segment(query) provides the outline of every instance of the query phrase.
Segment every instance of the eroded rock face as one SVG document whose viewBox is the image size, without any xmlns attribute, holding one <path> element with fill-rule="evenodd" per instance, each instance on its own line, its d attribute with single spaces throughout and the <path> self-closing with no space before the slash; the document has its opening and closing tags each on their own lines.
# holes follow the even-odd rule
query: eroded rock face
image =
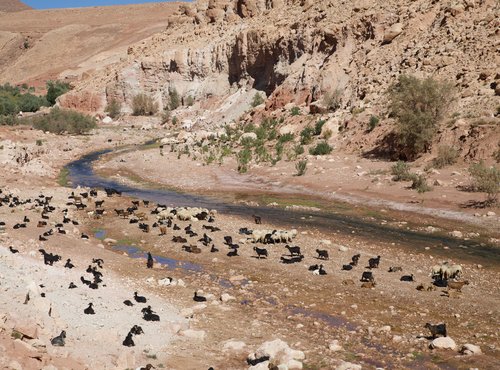
<svg viewBox="0 0 500 370">
<path fill-rule="evenodd" d="M 194 4 L 182 5 L 165 31 L 130 48 L 127 57 L 106 70 L 97 72 L 80 83 L 68 96 L 61 99 L 60 105 L 88 110 L 100 111 L 113 99 L 123 102 L 123 112 L 129 112 L 133 96 L 142 91 L 155 98 L 162 110 L 168 103 L 170 90 L 175 89 L 182 99 L 192 98 L 207 109 L 221 114 L 211 114 L 206 126 L 228 123 L 240 116 L 232 112 L 243 112 L 250 108 L 251 97 L 244 96 L 254 88 L 266 94 L 265 111 L 273 111 L 291 104 L 309 106 L 312 113 L 325 113 L 324 99 L 327 95 L 339 94 L 338 108 L 347 111 L 360 106 L 381 107 L 385 104 L 384 93 L 400 74 L 412 74 L 420 77 L 429 76 L 453 82 L 456 86 L 456 107 L 449 108 L 480 117 L 486 107 L 497 107 L 499 82 L 496 67 L 494 35 L 498 24 L 493 0 L 477 3 L 459 2 L 463 7 L 440 3 L 431 4 L 425 0 L 389 1 L 390 11 L 379 3 L 369 0 L 327 5 L 319 2 L 276 0 L 201 0 Z M 453 131 L 453 146 L 464 142 L 471 157 L 478 158 L 489 155 L 470 137 L 483 135 L 480 128 L 462 135 L 460 130 Z M 476 27 L 479 21 L 484 26 Z"/>
</svg>

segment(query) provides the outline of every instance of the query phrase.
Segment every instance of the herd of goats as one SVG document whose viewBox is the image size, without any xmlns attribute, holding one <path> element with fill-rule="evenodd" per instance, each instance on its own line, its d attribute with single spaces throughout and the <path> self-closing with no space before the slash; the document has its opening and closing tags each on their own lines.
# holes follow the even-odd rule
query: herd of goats
<svg viewBox="0 0 500 370">
<path fill-rule="evenodd" d="M 161 237 L 167 235 L 168 230 L 172 229 L 172 242 L 182 244 L 182 249 L 191 253 L 201 253 L 204 248 L 213 253 L 220 252 L 214 241 L 214 233 L 222 230 L 214 226 L 216 211 L 194 207 L 170 207 L 158 204 L 148 212 L 150 201 L 142 200 L 143 211 L 139 211 L 141 207 L 141 201 L 133 200 L 128 208 L 113 210 L 119 218 L 127 219 L 130 224 L 136 224 L 142 232 L 149 233 L 156 229 Z M 41 195 L 33 199 L 22 199 L 11 194 L 4 194 L 0 188 L 0 207 L 7 207 L 11 208 L 28 205 L 33 209 L 38 209 L 41 217 L 36 227 L 49 229 L 39 234 L 39 242 L 44 243 L 53 235 L 67 233 L 64 229 L 66 224 L 78 225 L 78 221 L 69 217 L 70 206 L 79 211 L 86 211 L 89 216 L 99 220 L 107 214 L 104 207 L 105 200 L 98 197 L 98 190 L 94 189 L 77 194 L 72 192 L 66 204 L 67 208 L 63 209 L 61 222 L 55 222 L 51 216 L 57 209 L 51 205 L 52 197 Z M 269 258 L 269 252 L 265 245 L 283 243 L 288 253 L 279 257 L 282 264 L 293 264 L 303 261 L 304 255 L 300 247 L 289 245 L 297 235 L 297 230 L 251 230 L 247 228 L 242 228 L 238 231 L 242 238 L 239 243 L 261 243 L 261 247 L 254 246 L 255 259 Z M 436 286 L 449 288 L 444 292 L 450 296 L 452 291 L 461 292 L 462 287 L 468 284 L 468 280 L 458 281 L 463 273 L 462 266 L 445 263 L 432 267 L 433 283 L 426 286 L 419 284 L 416 290 L 435 290 Z M 104 286 L 102 269 L 104 261 L 98 258 L 93 260 L 86 270 L 90 277 L 81 276 L 80 282 L 92 290 Z M 368 265 L 361 275 L 361 287 L 372 288 L 376 286 L 374 270 L 379 268 L 381 256 L 368 258 Z M 316 249 L 316 259 L 322 262 L 308 267 L 309 271 L 316 275 L 328 275 L 323 263 L 331 258 L 327 249 Z M 239 256 L 240 245 L 234 241 L 232 236 L 226 235 L 220 241 L 228 248 L 227 257 Z M 136 325 L 130 329 L 123 342 L 123 346 L 135 346 L 133 337 L 144 333 L 140 326 Z M 51 266 L 63 258 L 59 255 L 48 252 L 43 248 L 39 248 L 40 252 L 46 265 Z M 140 309 L 144 321 L 159 321 L 160 318 L 149 305 Z M 432 337 L 447 335 L 445 324 L 432 325 L 428 323 L 425 327 L 430 330 Z M 347 264 L 342 265 L 342 270 L 352 270 L 358 266 L 361 255 L 356 253 Z M 146 299 L 135 292 L 133 299 L 122 302 L 127 306 L 147 303 Z M 59 336 L 54 337 L 51 342 L 55 346 L 65 346 L 66 331 L 62 331 Z M 20 222 L 12 225 L 12 229 L 25 229 L 31 221 L 27 215 Z M 203 234 L 200 238 L 191 225 L 196 222 L 202 223 Z M 106 197 L 121 196 L 120 191 L 105 188 Z M 146 268 L 154 268 L 154 257 L 148 251 Z M 91 301 L 82 313 L 89 315 L 96 314 Z M 415 281 L 412 274 L 401 276 L 400 281 Z M 195 292 L 193 300 L 199 302 L 207 299 Z M 75 267 L 70 259 L 66 259 L 64 267 L 70 269 Z M 260 225 L 262 221 L 261 216 L 253 216 L 256 225 Z M 387 271 L 392 272 L 402 271 L 401 267 L 393 266 Z M 345 285 L 354 285 L 352 278 L 341 281 Z M 155 222 L 151 224 L 147 223 L 149 214 L 154 216 Z M 0 220 L 0 233 L 8 226 Z M 191 222 L 186 226 L 180 227 L 177 221 Z M 73 289 L 78 287 L 71 281 L 67 289 Z M 88 235 L 81 233 L 81 239 L 89 239 Z M 9 250 L 13 253 L 20 253 L 11 246 Z M 25 302 L 29 301 L 29 292 Z"/>
</svg>

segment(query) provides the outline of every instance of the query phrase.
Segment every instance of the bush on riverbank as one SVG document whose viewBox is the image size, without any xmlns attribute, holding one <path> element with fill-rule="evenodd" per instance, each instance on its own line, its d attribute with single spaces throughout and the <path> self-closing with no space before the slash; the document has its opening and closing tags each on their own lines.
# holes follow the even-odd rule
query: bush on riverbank
<svg viewBox="0 0 500 370">
<path fill-rule="evenodd" d="M 40 130 L 62 135 L 63 133 L 80 135 L 88 132 L 96 127 L 96 122 L 95 118 L 88 115 L 85 115 L 75 111 L 66 110 L 54 107 L 48 115 L 35 117 L 30 120 L 34 128 Z"/>
</svg>

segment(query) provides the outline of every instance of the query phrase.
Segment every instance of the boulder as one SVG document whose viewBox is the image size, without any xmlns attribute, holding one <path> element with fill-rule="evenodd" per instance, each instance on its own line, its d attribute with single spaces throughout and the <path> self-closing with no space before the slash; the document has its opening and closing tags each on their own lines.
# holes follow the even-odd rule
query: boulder
<svg viewBox="0 0 500 370">
<path fill-rule="evenodd" d="M 180 335 L 181 335 L 188 338 L 196 339 L 200 340 L 204 340 L 206 336 L 206 332 L 202 330 L 199 330 L 188 329 L 180 331 Z"/>
<path fill-rule="evenodd" d="M 113 119 L 111 117 L 107 116 L 106 117 L 102 119 L 102 123 L 105 124 L 109 124 L 113 122 Z"/>
<path fill-rule="evenodd" d="M 264 343 L 258 348 L 256 352 L 249 355 L 248 359 L 251 361 L 258 359 L 267 358 L 274 363 L 286 365 L 288 369 L 302 369 L 302 363 L 298 360 L 302 360 L 305 358 L 305 354 L 301 351 L 291 349 L 288 344 L 280 339 L 275 339 L 277 340 L 269 341 Z"/>
<path fill-rule="evenodd" d="M 455 342 L 452 338 L 448 337 L 440 337 L 435 339 L 430 343 L 429 347 L 432 349 L 445 349 L 456 350 L 457 346 Z"/>
<path fill-rule="evenodd" d="M 330 351 L 335 352 L 341 351 L 343 349 L 341 345 L 340 346 L 338 340 L 333 340 L 329 345 L 329 347 Z"/>
<path fill-rule="evenodd" d="M 226 293 L 223 293 L 220 298 L 223 303 L 226 303 L 232 300 L 235 300 L 235 297 L 230 295 Z"/>
<path fill-rule="evenodd" d="M 244 140 L 257 140 L 257 134 L 253 132 L 246 132 L 248 133 L 243 133 L 240 137 L 240 142 L 242 142 Z"/>
<path fill-rule="evenodd" d="M 395 23 L 388 29 L 384 32 L 383 44 L 387 44 L 391 42 L 396 37 L 400 34 L 401 34 L 403 30 L 403 26 L 402 23 Z"/>
</svg>

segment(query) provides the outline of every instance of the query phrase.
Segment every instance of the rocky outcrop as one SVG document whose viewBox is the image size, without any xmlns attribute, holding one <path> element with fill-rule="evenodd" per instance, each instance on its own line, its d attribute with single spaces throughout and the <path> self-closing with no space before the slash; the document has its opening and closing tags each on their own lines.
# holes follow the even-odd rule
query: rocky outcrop
<svg viewBox="0 0 500 370">
<path fill-rule="evenodd" d="M 346 112 L 357 109 L 385 110 L 387 89 L 402 73 L 433 77 L 453 82 L 455 86 L 452 109 L 459 110 L 461 115 L 475 116 L 492 115 L 499 104 L 496 89 L 498 85 L 495 50 L 495 38 L 498 28 L 499 5 L 492 0 L 480 2 L 458 1 L 459 6 L 427 0 L 384 2 L 361 0 L 350 3 L 335 2 L 330 5 L 319 2 L 277 0 L 273 1 L 255 0 L 200 0 L 196 4 L 182 4 L 167 30 L 129 48 L 127 58 L 81 82 L 72 94 L 79 95 L 91 91 L 101 95 L 101 104 L 89 104 L 87 99 L 80 99 L 87 109 L 102 110 L 105 100 L 118 99 L 130 111 L 131 97 L 140 92 L 145 92 L 157 100 L 161 108 L 168 106 L 169 92 L 175 89 L 183 99 L 194 98 L 197 107 L 212 110 L 206 125 L 227 123 L 238 118 L 237 113 L 250 108 L 251 95 L 258 91 L 266 94 L 265 110 L 270 111 L 280 109 L 291 103 L 310 106 L 311 113 L 325 113 L 325 98 L 336 96 L 336 108 Z M 74 97 L 60 104 L 75 106 L 78 99 Z"/>
</svg>

